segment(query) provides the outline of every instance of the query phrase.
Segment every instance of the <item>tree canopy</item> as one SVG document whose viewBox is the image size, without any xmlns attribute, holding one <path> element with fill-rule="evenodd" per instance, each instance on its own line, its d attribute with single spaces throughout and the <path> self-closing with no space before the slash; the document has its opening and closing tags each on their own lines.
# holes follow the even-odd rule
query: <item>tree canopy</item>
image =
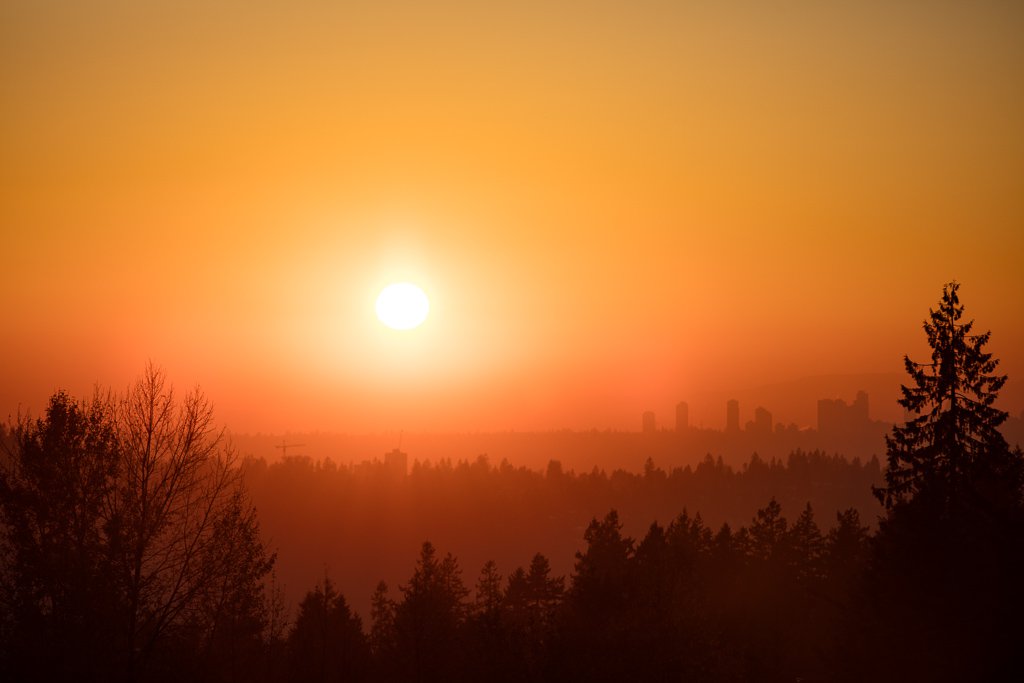
<svg viewBox="0 0 1024 683">
<path fill-rule="evenodd" d="M 97 394 L 90 402 L 78 402 L 64 393 L 54 394 L 43 417 L 16 423 L 0 475 L 0 597 L 10 609 L 7 667 L 17 680 L 45 679 L 150 680 L 173 668 L 186 677 L 189 669 L 239 672 L 250 665 L 247 649 L 259 643 L 267 619 L 262 581 L 275 562 L 260 540 L 255 510 L 248 501 L 232 452 L 213 423 L 212 408 L 200 392 L 194 390 L 179 401 L 162 372 L 152 366 L 121 396 Z"/>
</svg>

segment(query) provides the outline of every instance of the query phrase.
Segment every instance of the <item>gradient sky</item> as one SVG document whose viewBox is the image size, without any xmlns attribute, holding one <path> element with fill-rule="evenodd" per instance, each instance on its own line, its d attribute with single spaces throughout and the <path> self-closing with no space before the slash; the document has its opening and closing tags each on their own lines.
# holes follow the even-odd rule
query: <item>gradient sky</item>
<svg viewBox="0 0 1024 683">
<path fill-rule="evenodd" d="M 925 359 L 921 322 L 949 279 L 959 279 L 968 314 L 993 333 L 991 347 L 1010 376 L 1002 405 L 1017 413 L 1024 405 L 1024 4 L 1009 2 L 388 2 L 0 1 L 0 415 L 39 410 L 59 386 L 84 396 L 96 382 L 119 389 L 153 359 L 183 388 L 198 382 L 214 400 L 219 418 L 237 432 L 638 428 L 640 411 L 653 408 L 665 424 L 676 400 L 687 399 L 693 421 L 721 427 L 724 398 L 816 375 L 902 372 L 903 353 Z M 418 282 L 432 299 L 427 325 L 411 333 L 389 332 L 373 316 L 375 294 L 396 278 Z M 813 422 L 813 395 L 802 408 L 769 405 L 781 421 Z"/>
</svg>

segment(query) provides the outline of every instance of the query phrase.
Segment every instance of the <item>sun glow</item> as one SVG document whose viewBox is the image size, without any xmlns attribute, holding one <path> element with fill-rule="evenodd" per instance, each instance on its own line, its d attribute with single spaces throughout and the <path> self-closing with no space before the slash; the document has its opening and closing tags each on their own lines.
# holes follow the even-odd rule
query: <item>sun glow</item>
<svg viewBox="0 0 1024 683">
<path fill-rule="evenodd" d="M 429 312 L 429 301 L 422 289 L 412 283 L 402 282 L 389 285 L 382 290 L 376 301 L 376 311 L 378 319 L 386 326 L 396 330 L 409 330 L 417 327 L 423 323 Z"/>
</svg>

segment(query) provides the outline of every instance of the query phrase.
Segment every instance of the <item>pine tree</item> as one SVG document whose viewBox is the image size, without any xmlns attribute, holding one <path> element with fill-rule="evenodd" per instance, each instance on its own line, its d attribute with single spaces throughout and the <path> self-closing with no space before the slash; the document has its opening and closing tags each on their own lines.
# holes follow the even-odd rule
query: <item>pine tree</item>
<svg viewBox="0 0 1024 683">
<path fill-rule="evenodd" d="M 550 620 L 556 607 L 561 600 L 564 590 L 564 577 L 550 577 L 550 562 L 542 553 L 536 553 L 531 561 L 526 580 L 529 591 L 529 601 L 531 606 L 542 615 L 542 621 Z"/>
<path fill-rule="evenodd" d="M 823 556 L 825 565 L 825 573 L 830 579 L 837 580 L 841 578 L 847 581 L 863 569 L 868 548 L 869 528 L 861 524 L 859 513 L 854 507 L 836 514 L 837 523 L 827 534 Z"/>
<path fill-rule="evenodd" d="M 630 613 L 635 595 L 632 572 L 635 551 L 633 539 L 623 535 L 617 511 L 611 510 L 602 521 L 592 520 L 584 535 L 586 549 L 576 553 L 575 571 L 565 601 L 564 619 L 561 631 L 564 641 L 556 649 L 561 648 L 561 663 L 565 668 L 557 673 L 555 680 L 616 681 L 644 679 L 634 668 L 639 652 L 630 649 Z"/>
<path fill-rule="evenodd" d="M 461 571 L 455 558 L 449 553 L 442 559 L 438 558 L 436 549 L 430 542 L 424 542 L 414 573 L 408 584 L 401 587 L 403 598 L 395 609 L 395 630 L 400 678 L 406 680 L 448 680 L 456 676 L 459 666 L 460 634 L 467 611 L 468 591 L 462 582 Z"/>
<path fill-rule="evenodd" d="M 766 507 L 758 510 L 749 529 L 749 539 L 747 545 L 748 556 L 764 562 L 784 559 L 788 545 L 787 531 L 788 523 L 782 513 L 780 505 L 773 496 Z"/>
<path fill-rule="evenodd" d="M 388 584 L 383 581 L 379 581 L 375 590 L 371 597 L 371 608 L 370 612 L 371 618 L 370 647 L 375 656 L 382 657 L 389 653 L 394 644 L 395 636 L 395 614 L 396 606 L 394 601 L 388 596 Z"/>
<path fill-rule="evenodd" d="M 798 581 L 805 583 L 819 579 L 822 575 L 822 560 L 824 552 L 825 542 L 820 530 L 815 521 L 812 507 L 809 501 L 804 510 L 787 532 L 789 544 L 791 570 Z"/>
<path fill-rule="evenodd" d="M 967 483 L 985 474 L 1010 475 L 1014 459 L 998 427 L 1007 419 L 1007 413 L 994 407 L 994 402 L 1007 377 L 993 374 L 999 361 L 983 350 L 991 333 L 972 334 L 973 321 L 961 322 L 964 310 L 958 298 L 959 283 L 951 282 L 943 287 L 942 299 L 936 309 L 923 324 L 932 351 L 930 363 L 917 363 L 904 356 L 905 367 L 912 380 L 911 386 L 903 385 L 900 405 L 915 416 L 887 436 L 888 467 L 885 487 L 875 489 L 876 496 L 889 509 L 923 494 L 945 507 L 962 493 Z"/>
<path fill-rule="evenodd" d="M 1024 638 L 1020 614 L 1024 607 L 1024 595 L 1019 578 L 1024 571 L 1024 507 L 1021 503 L 1021 452 L 1011 450 L 998 429 L 1008 416 L 993 405 L 1007 377 L 994 374 L 998 363 L 985 349 L 990 333 L 972 335 L 973 322 L 964 322 L 956 282 L 945 285 L 941 301 L 924 325 L 932 351 L 932 363 L 920 364 L 904 359 L 913 384 L 903 388 L 902 406 L 913 415 L 906 424 L 895 428 L 888 440 L 886 487 L 874 491 L 888 510 L 872 540 L 864 586 L 868 616 L 874 624 L 858 631 L 869 634 L 861 650 L 878 658 L 870 677 L 880 680 L 919 680 L 942 681 L 1022 679 L 1024 663 L 1019 647 Z"/>
<path fill-rule="evenodd" d="M 307 593 L 299 606 L 298 616 L 288 639 L 290 658 L 290 679 L 298 681 L 354 681 L 363 680 L 368 672 L 370 658 L 370 648 L 362 628 L 362 622 L 358 615 L 352 612 L 343 595 L 339 593 L 331 581 L 326 576 L 323 582 Z"/>
<path fill-rule="evenodd" d="M 481 617 L 492 618 L 499 613 L 502 600 L 502 593 L 501 588 L 502 578 L 497 569 L 496 563 L 492 560 L 488 560 L 484 565 L 479 576 L 476 587 L 476 595 L 473 607 L 474 614 Z"/>
<path fill-rule="evenodd" d="M 612 509 L 601 522 L 594 518 L 583 535 L 587 545 L 586 551 L 576 552 L 575 574 L 572 578 L 571 592 L 585 613 L 593 610 L 597 613 L 620 608 L 626 599 L 627 578 L 629 573 L 629 564 L 634 554 L 634 540 L 621 534 L 622 527 L 617 511 Z"/>
</svg>

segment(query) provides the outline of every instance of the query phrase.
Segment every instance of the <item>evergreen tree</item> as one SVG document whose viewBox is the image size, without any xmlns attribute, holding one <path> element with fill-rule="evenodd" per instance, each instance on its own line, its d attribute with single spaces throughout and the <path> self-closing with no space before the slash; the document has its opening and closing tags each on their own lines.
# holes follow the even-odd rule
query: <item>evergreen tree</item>
<svg viewBox="0 0 1024 683">
<path fill-rule="evenodd" d="M 542 553 L 536 553 L 531 561 L 529 571 L 518 567 L 509 577 L 502 607 L 503 622 L 513 660 L 510 670 L 514 672 L 512 678 L 520 680 L 537 680 L 541 675 L 546 651 L 555 633 L 555 615 L 564 590 L 564 577 L 550 578 L 550 562 Z"/>
<path fill-rule="evenodd" d="M 633 539 L 623 535 L 617 511 L 612 509 L 601 522 L 593 518 L 584 535 L 586 550 L 576 553 L 575 570 L 566 599 L 566 610 L 562 633 L 565 643 L 565 668 L 558 677 L 566 680 L 615 681 L 628 679 L 632 670 L 631 654 L 628 647 L 629 633 L 628 613 L 632 606 L 632 563 L 635 551 Z"/>
<path fill-rule="evenodd" d="M 865 584 L 874 625 L 863 632 L 873 634 L 863 650 L 877 655 L 883 680 L 1017 680 L 1024 669 L 1024 655 L 1019 651 L 1024 632 L 1019 616 L 1024 606 L 1024 593 L 1019 578 L 1024 569 L 1024 508 L 1021 504 L 1021 451 L 1012 451 L 998 429 L 1008 416 L 993 405 L 1007 377 L 994 374 L 998 361 L 984 350 L 990 334 L 972 335 L 973 322 L 963 322 L 957 282 L 945 285 L 941 301 L 924 325 L 932 351 L 932 363 L 920 364 L 904 359 L 913 386 L 904 386 L 900 404 L 913 416 L 888 437 L 888 468 L 885 487 L 874 491 L 888 511 L 871 543 L 871 556 Z"/>
<path fill-rule="evenodd" d="M 792 588 L 790 560 L 792 556 L 788 520 L 783 516 L 780 504 L 773 497 L 766 506 L 758 510 L 749 528 L 742 529 L 736 534 L 737 544 L 745 549 L 748 565 L 740 571 L 741 584 L 738 588 L 740 599 L 732 616 L 742 654 L 745 677 L 750 680 L 783 680 L 787 675 L 791 681 L 800 672 L 788 670 L 788 658 L 793 622 L 804 617 L 802 606 L 794 604 Z"/>
<path fill-rule="evenodd" d="M 514 622 L 519 621 L 521 616 L 526 614 L 529 595 L 529 588 L 526 576 L 526 570 L 522 567 L 517 567 L 509 576 L 502 603 L 508 619 Z"/>
<path fill-rule="evenodd" d="M 602 521 L 592 520 L 584 534 L 587 547 L 585 552 L 576 552 L 575 573 L 572 580 L 572 592 L 586 611 L 618 607 L 626 598 L 625 590 L 629 564 L 634 552 L 634 540 L 621 534 L 622 527 L 617 511 L 612 509 Z"/>
<path fill-rule="evenodd" d="M 825 543 L 823 558 L 826 575 L 833 581 L 841 580 L 849 582 L 862 571 L 866 562 L 869 536 L 869 529 L 861 524 L 859 513 L 853 507 L 841 512 L 836 512 L 837 524 L 829 530 Z"/>
<path fill-rule="evenodd" d="M 476 616 L 491 620 L 497 616 L 500 610 L 502 599 L 502 593 L 501 588 L 502 578 L 497 569 L 496 563 L 492 560 L 488 560 L 483 567 L 477 582 L 475 599 L 473 607 L 473 611 Z"/>
<path fill-rule="evenodd" d="M 531 561 L 530 568 L 526 578 L 530 607 L 538 613 L 541 622 L 546 625 L 550 623 L 555 609 L 562 597 L 564 590 L 564 577 L 550 577 L 550 562 L 542 553 L 536 553 Z"/>
<path fill-rule="evenodd" d="M 400 656 L 400 672 L 405 680 L 452 680 L 460 677 L 460 633 L 467 611 L 468 591 L 461 580 L 461 571 L 455 558 L 450 554 L 439 560 L 436 550 L 431 543 L 424 541 L 414 574 L 407 586 L 402 586 L 403 600 L 397 606 L 395 613 L 395 626 L 397 650 Z"/>
<path fill-rule="evenodd" d="M 811 504 L 808 502 L 800 516 L 788 531 L 791 569 L 796 579 L 801 582 L 810 582 L 822 577 L 822 569 L 821 565 L 825 542 L 815 521 Z"/>
<path fill-rule="evenodd" d="M 758 510 L 749 530 L 749 536 L 747 546 L 747 552 L 753 558 L 760 561 L 779 561 L 785 557 L 788 544 L 787 530 L 788 524 L 782 513 L 780 505 L 773 496 L 766 507 Z"/>
<path fill-rule="evenodd" d="M 395 624 L 396 604 L 389 596 L 389 587 L 385 581 L 379 581 L 371 597 L 370 617 L 371 625 L 368 642 L 374 662 L 375 679 L 381 681 L 401 680 L 396 670 L 397 633 Z"/>
<path fill-rule="evenodd" d="M 824 577 L 822 563 L 825 541 L 815 521 L 812 507 L 809 501 L 798 518 L 787 531 L 787 545 L 788 565 L 785 578 L 786 607 L 793 618 L 780 624 L 786 636 L 786 666 L 796 679 L 820 680 L 827 677 L 827 668 L 822 660 L 822 654 L 827 644 L 827 615 L 821 600 Z"/>
<path fill-rule="evenodd" d="M 710 529 L 704 526 L 703 520 L 699 512 L 692 519 L 685 508 L 683 512 L 674 519 L 666 531 L 666 538 L 677 563 L 694 565 L 698 556 L 710 549 L 713 541 L 713 535 Z"/>
<path fill-rule="evenodd" d="M 823 603 L 827 620 L 825 634 L 827 641 L 824 647 L 825 655 L 833 671 L 842 672 L 841 680 L 869 680 L 871 664 L 876 658 L 866 643 L 870 638 L 865 624 L 870 623 L 865 613 L 863 581 L 868 559 L 870 537 L 869 528 L 863 525 L 856 509 L 850 508 L 836 514 L 836 524 L 829 531 L 826 538 L 823 559 L 824 572 Z"/>
<path fill-rule="evenodd" d="M 470 678 L 477 680 L 503 680 L 514 664 L 509 653 L 512 649 L 508 641 L 503 616 L 503 601 L 502 578 L 493 560 L 488 560 L 482 568 L 476 586 L 476 592 L 470 616 L 467 620 L 467 639 L 464 657 L 471 670 Z"/>
<path fill-rule="evenodd" d="M 371 622 L 370 645 L 375 656 L 382 656 L 393 646 L 395 623 L 395 602 L 388 597 L 388 586 L 386 582 L 380 580 L 371 598 Z"/>
<path fill-rule="evenodd" d="M 911 386 L 903 385 L 900 405 L 915 416 L 887 436 L 888 468 L 886 474 L 886 486 L 875 490 L 876 496 L 889 509 L 922 493 L 944 506 L 961 495 L 967 482 L 989 474 L 1019 481 L 1020 468 L 998 428 L 1009 416 L 992 405 L 1007 376 L 993 374 L 999 362 L 984 350 L 991 333 L 972 334 L 973 321 L 961 322 L 964 310 L 958 298 L 959 283 L 951 282 L 943 287 L 942 298 L 936 310 L 932 310 L 923 325 L 932 351 L 930 363 L 917 363 L 904 356 L 905 367 L 912 380 Z"/>
<path fill-rule="evenodd" d="M 288 639 L 291 680 L 304 682 L 355 681 L 362 680 L 367 676 L 370 652 L 360 618 L 351 611 L 343 595 L 338 592 L 331 581 L 326 579 L 307 594 L 300 604 L 298 616 Z"/>
</svg>

